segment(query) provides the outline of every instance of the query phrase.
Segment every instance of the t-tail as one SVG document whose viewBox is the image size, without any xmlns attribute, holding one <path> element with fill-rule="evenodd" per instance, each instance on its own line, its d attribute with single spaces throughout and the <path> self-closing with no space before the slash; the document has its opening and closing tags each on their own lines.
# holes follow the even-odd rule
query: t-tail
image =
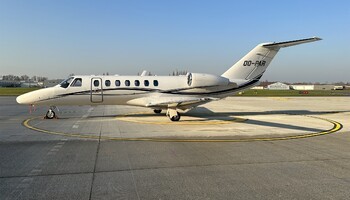
<svg viewBox="0 0 350 200">
<path fill-rule="evenodd" d="M 224 73 L 220 76 L 227 78 L 234 83 L 234 80 L 259 80 L 262 76 L 273 59 L 280 49 L 281 48 L 292 46 L 315 41 L 321 40 L 321 38 L 315 37 L 304 39 L 283 42 L 273 43 L 263 43 L 258 45 Z"/>
</svg>

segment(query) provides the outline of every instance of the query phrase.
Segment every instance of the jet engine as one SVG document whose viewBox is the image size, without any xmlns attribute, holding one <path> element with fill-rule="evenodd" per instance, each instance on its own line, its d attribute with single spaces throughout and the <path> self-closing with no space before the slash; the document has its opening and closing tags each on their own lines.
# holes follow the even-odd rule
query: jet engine
<svg viewBox="0 0 350 200">
<path fill-rule="evenodd" d="M 229 84 L 229 79 L 219 76 L 210 74 L 192 73 L 187 73 L 187 82 L 188 86 L 193 87 L 199 87 L 218 86 L 225 86 Z"/>
</svg>

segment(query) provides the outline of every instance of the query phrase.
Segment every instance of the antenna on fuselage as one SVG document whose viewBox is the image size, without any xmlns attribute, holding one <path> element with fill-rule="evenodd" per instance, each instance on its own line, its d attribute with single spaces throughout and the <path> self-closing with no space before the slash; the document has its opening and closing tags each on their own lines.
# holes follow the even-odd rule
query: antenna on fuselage
<svg viewBox="0 0 350 200">
<path fill-rule="evenodd" d="M 143 70 L 140 76 L 147 76 L 148 72 L 145 70 Z"/>
</svg>

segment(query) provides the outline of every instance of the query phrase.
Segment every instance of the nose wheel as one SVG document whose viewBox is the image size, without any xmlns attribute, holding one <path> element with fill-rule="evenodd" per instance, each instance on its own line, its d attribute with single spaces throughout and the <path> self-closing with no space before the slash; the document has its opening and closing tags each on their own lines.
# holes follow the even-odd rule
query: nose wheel
<svg viewBox="0 0 350 200">
<path fill-rule="evenodd" d="M 45 119 L 52 119 L 57 118 L 56 113 L 54 111 L 55 107 L 50 107 L 45 116 Z"/>
</svg>

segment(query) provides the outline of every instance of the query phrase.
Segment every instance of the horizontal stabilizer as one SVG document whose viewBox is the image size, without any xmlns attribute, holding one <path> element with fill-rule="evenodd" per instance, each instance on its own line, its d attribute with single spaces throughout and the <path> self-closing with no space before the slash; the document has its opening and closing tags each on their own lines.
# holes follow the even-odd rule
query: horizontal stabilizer
<svg viewBox="0 0 350 200">
<path fill-rule="evenodd" d="M 321 38 L 317 37 L 314 37 L 310 38 L 297 40 L 287 41 L 286 42 L 270 43 L 262 45 L 262 46 L 270 48 L 276 48 L 274 47 L 280 48 L 292 46 L 305 43 L 312 42 L 320 40 L 322 40 Z"/>
</svg>

